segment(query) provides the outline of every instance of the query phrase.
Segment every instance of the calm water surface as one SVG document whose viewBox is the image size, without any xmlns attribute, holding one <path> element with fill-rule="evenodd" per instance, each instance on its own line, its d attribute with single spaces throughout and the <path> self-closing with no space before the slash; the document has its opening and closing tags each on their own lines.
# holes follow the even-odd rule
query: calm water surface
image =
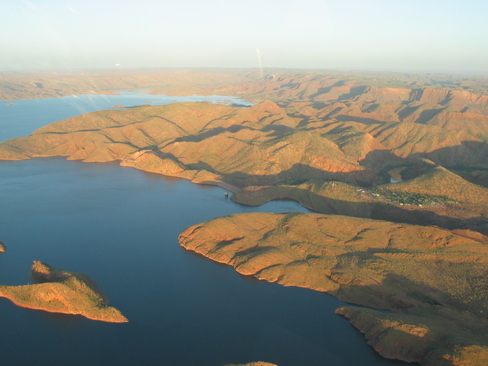
<svg viewBox="0 0 488 366">
<path fill-rule="evenodd" d="M 120 95 L 76 95 L 59 98 L 53 98 L 7 101 L 0 101 L 0 141 L 4 141 L 16 137 L 25 136 L 30 134 L 35 130 L 50 123 L 66 119 L 77 115 L 100 110 L 108 109 L 116 105 L 131 107 L 145 104 L 156 105 L 162 105 L 177 102 L 193 102 L 204 101 L 237 103 L 243 105 L 249 105 L 251 104 L 231 96 L 184 96 L 150 95 L 138 92 L 119 92 Z"/>
<path fill-rule="evenodd" d="M 0 284 L 13 285 L 29 283 L 28 273 L 32 260 L 40 260 L 62 269 L 81 272 L 94 279 L 110 300 L 131 322 L 124 324 L 111 324 L 93 321 L 77 316 L 57 315 L 16 307 L 5 299 L 0 299 L 0 365 L 192 365 L 213 366 L 263 360 L 283 366 L 320 365 L 404 365 L 399 362 L 385 360 L 376 355 L 363 338 L 346 320 L 333 313 L 342 303 L 331 296 L 300 288 L 287 288 L 238 275 L 234 270 L 183 250 L 177 243 L 178 234 L 188 226 L 220 216 L 242 212 L 284 212 L 293 210 L 306 211 L 294 202 L 278 201 L 254 209 L 239 205 L 224 197 L 222 188 L 198 186 L 184 180 L 171 179 L 111 164 L 90 164 L 51 158 L 16 162 L 0 161 L 0 239 L 6 243 L 8 251 L 0 256 Z M 13 107 L 0 106 L 0 140 L 29 133 L 45 124 L 77 114 L 87 107 L 67 104 L 60 99 L 16 101 Z M 92 105 L 130 104 L 111 99 L 103 104 L 104 96 L 89 96 L 97 100 Z M 141 95 L 144 100 L 155 100 L 154 96 Z M 32 121 L 29 116 L 39 116 L 39 120 Z M 11 112 L 21 104 L 18 114 Z"/>
</svg>

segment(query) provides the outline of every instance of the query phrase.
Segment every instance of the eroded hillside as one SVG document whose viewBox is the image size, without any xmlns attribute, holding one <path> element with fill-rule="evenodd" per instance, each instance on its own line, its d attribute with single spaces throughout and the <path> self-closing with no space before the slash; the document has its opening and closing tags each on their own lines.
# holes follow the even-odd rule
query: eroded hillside
<svg viewBox="0 0 488 366">
<path fill-rule="evenodd" d="M 424 365 L 454 365 L 485 364 L 488 358 L 486 331 L 487 292 L 488 178 L 488 81 L 478 78 L 432 75 L 308 73 L 277 70 L 260 79 L 254 72 L 235 72 L 219 78 L 218 73 L 202 75 L 199 84 L 168 82 L 157 93 L 191 94 L 195 92 L 235 95 L 257 103 L 249 108 L 198 103 L 183 103 L 90 113 L 45 126 L 31 135 L 0 143 L 0 159 L 15 160 L 55 156 L 88 162 L 118 162 L 122 165 L 154 173 L 189 179 L 196 183 L 220 185 L 234 192 L 233 201 L 250 205 L 259 205 L 274 199 L 292 199 L 316 211 L 337 216 L 290 214 L 280 215 L 260 214 L 225 217 L 187 229 L 180 237 L 181 244 L 216 261 L 233 265 L 238 272 L 274 282 L 328 292 L 348 302 L 373 308 L 344 307 L 336 310 L 363 332 L 373 347 L 385 357 L 420 362 Z M 372 309 L 386 309 L 392 312 L 384 313 Z M 197 77 L 190 73 L 179 77 Z"/>
<path fill-rule="evenodd" d="M 387 309 L 389 313 L 364 308 L 346 307 L 338 309 L 338 313 L 345 316 L 364 333 L 370 344 L 384 357 L 400 359 L 409 362 L 419 362 L 423 365 L 439 365 L 451 361 L 453 365 L 482 364 L 488 360 L 488 339 L 486 335 L 488 302 L 487 291 L 488 237 L 469 231 L 457 233 L 433 227 L 424 227 L 333 215 L 293 213 L 279 214 L 254 213 L 232 215 L 189 227 L 180 236 L 179 241 L 183 247 L 218 262 L 232 265 L 239 273 L 288 286 L 299 286 L 329 293 L 346 302 L 376 309 Z"/>
<path fill-rule="evenodd" d="M 64 156 L 71 160 L 90 162 L 119 161 L 121 165 L 161 174 L 189 179 L 196 183 L 221 184 L 237 192 L 246 188 L 233 198 L 240 203 L 254 204 L 277 198 L 291 198 L 319 212 L 374 218 L 459 229 L 470 228 L 487 233 L 487 190 L 465 180 L 470 178 L 478 184 L 488 186 L 488 143 L 468 132 L 415 122 L 357 120 L 352 116 L 340 118 L 329 114 L 323 118 L 317 109 L 285 102 L 276 103 L 268 100 L 247 108 L 201 103 L 180 103 L 162 106 L 146 106 L 124 110 L 112 110 L 89 113 L 51 124 L 36 131 L 31 135 L 0 143 L 0 159 L 17 160 L 37 157 Z M 405 181 L 391 185 L 388 172 L 395 168 Z M 480 113 L 488 113 L 482 97 L 469 99 L 478 106 Z M 325 189 L 329 182 L 341 182 L 349 186 L 347 195 L 334 183 L 334 189 Z M 361 96 L 372 92 L 362 88 L 364 93 L 350 97 L 358 99 L 351 108 L 362 103 Z M 403 99 L 416 93 L 400 93 Z M 311 108 L 317 113 L 313 117 L 307 112 Z M 478 125 L 488 129 L 488 122 Z M 465 174 L 458 175 L 460 168 Z"/>
</svg>

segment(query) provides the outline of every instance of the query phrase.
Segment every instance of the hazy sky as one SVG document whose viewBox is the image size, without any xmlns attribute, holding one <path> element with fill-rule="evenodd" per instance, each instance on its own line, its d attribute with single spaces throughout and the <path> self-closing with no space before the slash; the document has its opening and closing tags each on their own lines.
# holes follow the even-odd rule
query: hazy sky
<svg viewBox="0 0 488 366">
<path fill-rule="evenodd" d="M 157 67 L 257 67 L 259 48 L 263 67 L 443 71 L 463 71 L 488 72 L 488 0 L 245 0 L 153 0 L 0 0 L 0 70 L 16 68 L 69 68 L 92 67 Z"/>
</svg>

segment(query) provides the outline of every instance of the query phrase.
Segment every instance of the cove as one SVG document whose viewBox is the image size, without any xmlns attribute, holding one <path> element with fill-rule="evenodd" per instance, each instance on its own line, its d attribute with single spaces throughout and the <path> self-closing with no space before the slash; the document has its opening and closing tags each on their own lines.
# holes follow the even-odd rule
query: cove
<svg viewBox="0 0 488 366">
<path fill-rule="evenodd" d="M 16 307 L 5 299 L 0 299 L 1 328 L 0 337 L 0 363 L 7 365 L 147 365 L 220 365 L 263 360 L 283 366 L 306 365 L 399 365 L 404 363 L 382 359 L 370 348 L 360 333 L 333 311 L 343 303 L 330 296 L 305 289 L 289 288 L 241 276 L 232 269 L 188 252 L 179 247 L 177 239 L 179 233 L 188 226 L 231 213 L 307 211 L 292 201 L 276 201 L 260 207 L 239 206 L 226 198 L 222 188 L 195 185 L 185 180 L 173 179 L 119 166 L 115 163 L 90 164 L 56 158 L 14 162 L 0 161 L 0 238 L 9 248 L 0 257 L 0 284 L 17 285 L 28 283 L 28 273 L 32 260 L 40 260 L 62 269 L 82 272 L 91 277 L 106 294 L 112 305 L 121 310 L 130 321 L 126 324 L 110 324 L 91 321 L 81 317 L 50 314 Z"/>
</svg>

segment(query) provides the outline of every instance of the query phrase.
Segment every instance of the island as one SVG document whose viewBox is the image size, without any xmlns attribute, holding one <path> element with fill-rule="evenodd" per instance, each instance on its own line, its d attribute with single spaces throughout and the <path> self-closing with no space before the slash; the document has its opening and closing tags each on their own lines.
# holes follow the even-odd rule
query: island
<svg viewBox="0 0 488 366">
<path fill-rule="evenodd" d="M 0 253 L 2 253 L 6 251 L 6 247 L 4 243 L 1 241 L 0 242 Z"/>
<path fill-rule="evenodd" d="M 105 90 L 119 85 L 122 79 L 141 87 L 144 79 L 164 86 L 148 85 L 153 94 L 190 95 L 233 95 L 254 103 L 252 107 L 203 103 L 177 103 L 160 106 L 140 106 L 123 110 L 114 109 L 85 114 L 47 125 L 29 135 L 0 143 L 0 160 L 20 160 L 56 156 L 93 163 L 110 162 L 156 174 L 187 179 L 198 184 L 218 185 L 233 193 L 231 199 L 245 205 L 259 205 L 277 199 L 293 199 L 318 214 L 242 214 L 217 219 L 188 228 L 180 236 L 180 245 L 216 261 L 234 266 L 239 273 L 288 286 L 298 286 L 328 293 L 343 301 L 363 307 L 345 306 L 336 310 L 361 331 L 381 356 L 427 365 L 455 365 L 488 364 L 488 297 L 488 81 L 483 77 L 452 75 L 276 70 L 261 76 L 253 70 L 224 70 L 212 73 L 187 70 L 145 78 L 138 74 L 110 77 L 90 75 Z M 52 76 L 39 74 L 28 78 L 46 87 L 41 88 L 25 83 L 26 95 L 19 86 L 0 85 L 0 98 L 20 99 L 24 95 L 40 97 L 66 92 Z M 86 92 L 86 76 L 63 75 L 70 90 Z"/>
<path fill-rule="evenodd" d="M 115 323 L 124 323 L 129 321 L 118 310 L 112 307 L 108 306 L 108 300 L 104 294 L 88 276 L 77 272 L 70 272 L 57 269 L 43 262 L 38 261 L 34 261 L 30 272 L 30 276 L 34 284 L 30 285 L 14 286 L 0 286 L 0 297 L 5 297 L 17 305 L 22 307 L 50 312 L 77 315 L 81 315 L 92 320 Z"/>
<path fill-rule="evenodd" d="M 369 342 L 382 356 L 425 365 L 479 365 L 488 363 L 487 313 L 488 309 L 488 237 L 468 230 L 452 231 L 436 227 L 418 226 L 335 215 L 313 214 L 291 212 L 283 214 L 255 213 L 230 215 L 190 227 L 180 234 L 179 241 L 181 246 L 215 261 L 233 266 L 241 274 L 288 286 L 296 286 L 328 293 L 345 302 L 363 307 L 344 306 L 335 311 L 344 316 L 365 335 Z"/>
</svg>

